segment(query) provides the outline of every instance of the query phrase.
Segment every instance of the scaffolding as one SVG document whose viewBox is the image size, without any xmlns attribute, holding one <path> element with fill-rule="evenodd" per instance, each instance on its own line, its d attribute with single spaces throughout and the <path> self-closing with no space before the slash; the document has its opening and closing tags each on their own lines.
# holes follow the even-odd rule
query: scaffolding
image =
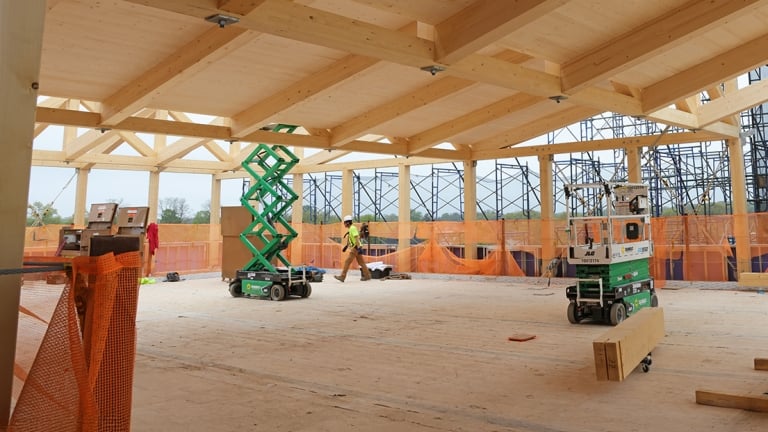
<svg viewBox="0 0 768 432">
<path fill-rule="evenodd" d="M 729 154 L 724 141 L 708 141 L 699 143 L 650 146 L 641 151 L 641 182 L 649 185 L 649 197 L 652 216 L 731 214 L 733 209 Z M 528 219 L 541 204 L 538 172 L 516 158 L 512 160 L 496 160 L 490 170 L 477 171 L 477 219 L 498 220 L 513 216 Z M 432 165 L 429 175 L 410 175 L 411 214 L 420 220 L 465 220 L 463 167 L 453 164 Z M 563 185 L 568 183 L 623 182 L 629 180 L 625 149 L 556 155 L 553 160 L 555 201 L 555 214 L 565 210 Z M 747 196 L 750 209 L 756 212 L 768 212 L 768 104 L 761 104 L 741 114 L 741 124 L 748 149 L 745 153 Z M 685 131 L 680 128 L 663 125 L 644 118 L 604 113 L 570 126 L 547 133 L 547 144 L 654 135 L 672 135 Z M 395 220 L 399 211 L 397 173 L 375 170 L 373 177 L 354 174 L 354 216 L 370 215 L 374 221 Z M 305 220 L 315 223 L 326 223 L 340 220 L 341 194 L 341 176 L 326 173 L 323 177 L 310 175 L 305 181 L 304 205 L 311 213 Z M 760 80 L 768 71 L 768 65 L 747 73 L 750 85 Z M 701 94 L 702 101 L 706 103 L 708 95 Z"/>
<path fill-rule="evenodd" d="M 330 173 L 323 173 L 319 175 L 307 174 L 304 179 L 304 194 L 302 202 L 304 209 L 304 220 L 310 222 L 317 224 L 326 224 L 340 221 L 341 217 L 340 213 L 342 194 L 341 175 Z"/>
<path fill-rule="evenodd" d="M 741 117 L 742 126 L 748 130 L 745 134 L 749 149 L 745 157 L 747 164 L 747 173 L 746 177 L 748 200 L 754 212 L 768 212 L 768 104 L 760 104 L 743 113 Z M 748 73 L 748 80 L 750 85 L 762 80 L 764 75 L 768 75 L 768 66 L 763 66 Z"/>
<path fill-rule="evenodd" d="M 732 210 L 732 200 L 728 151 L 721 142 L 704 142 L 692 145 L 674 145 L 652 148 L 645 155 L 646 162 L 643 167 L 643 181 L 651 186 L 652 216 L 660 216 L 666 212 L 678 215 L 710 215 L 714 213 L 723 213 L 730 214 Z M 713 213 L 715 203 L 720 203 L 722 210 Z"/>
<path fill-rule="evenodd" d="M 423 210 L 425 215 L 424 220 L 431 221 L 436 220 L 436 216 L 429 202 L 431 203 L 431 184 L 432 176 L 419 176 L 417 175 L 410 178 L 411 196 L 411 212 L 412 218 Z"/>
<path fill-rule="evenodd" d="M 364 215 L 373 215 L 372 220 L 387 222 L 388 220 L 397 220 L 398 210 L 397 204 L 399 196 L 398 192 L 398 173 L 376 169 L 373 176 L 363 176 L 357 173 L 354 174 L 354 214 L 359 216 Z"/>
<path fill-rule="evenodd" d="M 655 216 L 666 214 L 684 215 L 688 214 L 707 215 L 732 212 L 732 197 L 728 154 L 723 140 L 683 145 L 651 146 L 643 154 L 642 183 L 650 185 L 651 213 Z M 554 161 L 554 189 L 557 193 L 555 207 L 556 213 L 563 208 L 562 185 L 569 183 L 587 183 L 613 181 L 628 181 L 628 175 L 625 150 L 617 149 L 612 152 L 583 152 L 579 154 L 557 155 Z M 548 144 L 555 144 L 565 137 L 582 141 L 619 138 L 634 136 L 672 134 L 682 132 L 680 128 L 659 125 L 642 118 L 624 116 L 613 113 L 604 113 L 569 127 L 548 133 Z M 603 163 L 601 157 L 613 160 Z"/>
<path fill-rule="evenodd" d="M 614 162 L 602 163 L 599 159 L 595 159 L 593 153 L 589 152 L 585 152 L 574 158 L 572 154 L 557 155 L 560 156 L 553 161 L 553 179 L 555 195 L 555 214 L 565 210 L 566 206 L 564 191 L 564 185 L 577 183 L 582 184 L 603 183 L 609 181 L 616 181 L 624 179 L 616 179 L 614 173 L 618 172 L 621 163 Z"/>
<path fill-rule="evenodd" d="M 477 198 L 483 220 L 518 219 L 531 219 L 531 208 L 540 208 L 541 202 L 538 192 L 538 174 L 530 170 L 529 166 L 520 162 L 519 158 L 514 158 L 515 163 L 506 163 L 496 160 L 493 169 L 485 175 L 478 177 L 477 186 Z M 488 205 L 490 203 L 495 204 L 495 208 Z"/>
<path fill-rule="evenodd" d="M 432 167 L 432 214 L 439 215 L 438 218 L 444 220 L 464 220 L 464 174 L 463 169 L 459 168 L 456 163 L 452 163 L 450 168 Z"/>
</svg>

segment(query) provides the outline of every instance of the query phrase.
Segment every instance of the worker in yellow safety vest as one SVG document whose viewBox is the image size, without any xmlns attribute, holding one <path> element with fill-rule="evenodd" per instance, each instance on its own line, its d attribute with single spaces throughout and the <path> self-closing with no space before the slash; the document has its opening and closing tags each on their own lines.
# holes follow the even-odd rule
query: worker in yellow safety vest
<svg viewBox="0 0 768 432">
<path fill-rule="evenodd" d="M 339 275 L 333 277 L 341 282 L 345 281 L 347 273 L 352 261 L 356 260 L 361 268 L 363 276 L 361 277 L 361 281 L 367 281 L 371 279 L 371 274 L 362 256 L 362 247 L 359 230 L 354 226 L 351 215 L 348 215 L 343 218 L 344 227 L 348 229 L 345 235 L 347 242 L 342 251 L 350 250 L 344 264 L 341 275 Z"/>
</svg>

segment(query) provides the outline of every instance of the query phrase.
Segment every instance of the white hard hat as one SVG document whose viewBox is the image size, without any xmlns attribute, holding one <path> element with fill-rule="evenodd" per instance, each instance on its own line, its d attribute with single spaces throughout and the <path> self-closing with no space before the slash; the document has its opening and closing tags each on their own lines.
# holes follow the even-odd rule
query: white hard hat
<svg viewBox="0 0 768 432">
<path fill-rule="evenodd" d="M 351 215 L 346 215 L 345 217 L 344 215 L 343 221 L 346 222 L 351 222 L 353 219 Z"/>
</svg>

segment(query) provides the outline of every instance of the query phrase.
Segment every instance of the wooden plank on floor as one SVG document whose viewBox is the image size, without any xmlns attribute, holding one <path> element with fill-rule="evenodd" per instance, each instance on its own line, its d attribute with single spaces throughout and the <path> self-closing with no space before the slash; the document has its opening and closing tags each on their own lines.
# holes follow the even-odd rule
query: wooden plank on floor
<svg viewBox="0 0 768 432">
<path fill-rule="evenodd" d="M 696 403 L 700 404 L 720 407 L 741 409 L 751 411 L 764 412 L 768 412 L 768 396 L 760 396 L 736 394 L 697 390 L 696 393 Z"/>
<path fill-rule="evenodd" d="M 757 370 L 761 370 L 768 371 L 768 358 L 755 358 L 754 361 L 754 369 Z"/>
</svg>

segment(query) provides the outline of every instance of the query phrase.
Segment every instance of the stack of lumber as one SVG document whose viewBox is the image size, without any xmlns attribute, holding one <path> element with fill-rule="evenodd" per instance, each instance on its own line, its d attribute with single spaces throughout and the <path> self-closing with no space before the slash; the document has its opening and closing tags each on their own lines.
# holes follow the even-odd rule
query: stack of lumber
<svg viewBox="0 0 768 432">
<path fill-rule="evenodd" d="M 663 308 L 649 307 L 640 310 L 593 341 L 593 346 L 597 381 L 622 381 L 629 375 L 665 336 Z"/>
<path fill-rule="evenodd" d="M 748 288 L 768 288 L 768 272 L 764 273 L 756 273 L 745 272 L 739 274 L 738 282 L 738 286 Z"/>
</svg>

